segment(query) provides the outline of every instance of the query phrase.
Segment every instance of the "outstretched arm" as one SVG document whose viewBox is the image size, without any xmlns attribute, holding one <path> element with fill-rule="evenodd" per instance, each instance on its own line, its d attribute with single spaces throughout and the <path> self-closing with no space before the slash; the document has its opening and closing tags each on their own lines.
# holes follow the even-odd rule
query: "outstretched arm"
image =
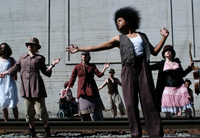
<svg viewBox="0 0 200 138">
<path fill-rule="evenodd" d="M 169 31 L 165 28 L 162 29 L 164 30 L 160 30 L 160 33 L 162 37 L 160 41 L 156 47 L 154 48 L 149 42 L 151 53 L 152 55 L 157 56 L 160 51 L 162 48 L 169 34 Z M 147 39 L 148 41 L 148 38 Z"/>
<path fill-rule="evenodd" d="M 100 51 L 115 48 L 113 47 L 118 47 L 119 49 L 119 35 L 112 38 L 112 39 L 97 46 L 93 46 L 81 47 L 76 46 L 78 45 L 72 44 L 70 44 L 72 45 L 68 47 L 67 46 L 66 51 L 69 51 L 71 53 L 75 53 L 79 51 Z"/>
<path fill-rule="evenodd" d="M 106 86 L 108 81 L 107 79 L 106 79 L 103 84 L 99 87 L 98 86 L 98 90 L 99 90 Z"/>
</svg>

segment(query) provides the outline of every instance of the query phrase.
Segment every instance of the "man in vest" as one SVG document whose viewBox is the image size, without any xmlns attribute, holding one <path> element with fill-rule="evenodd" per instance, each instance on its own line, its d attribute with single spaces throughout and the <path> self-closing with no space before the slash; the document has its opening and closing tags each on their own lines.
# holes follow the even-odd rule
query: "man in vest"
<svg viewBox="0 0 200 138">
<path fill-rule="evenodd" d="M 125 113 L 124 105 L 118 91 L 118 85 L 122 86 L 121 85 L 121 83 L 119 79 L 114 77 L 115 71 L 114 69 L 110 69 L 109 74 L 110 77 L 104 81 L 104 83 L 99 87 L 98 88 L 99 90 L 106 86 L 107 84 L 108 88 L 108 100 L 110 107 L 110 109 L 112 117 L 118 116 L 119 117 L 123 117 L 121 116 L 126 114 Z"/>
</svg>

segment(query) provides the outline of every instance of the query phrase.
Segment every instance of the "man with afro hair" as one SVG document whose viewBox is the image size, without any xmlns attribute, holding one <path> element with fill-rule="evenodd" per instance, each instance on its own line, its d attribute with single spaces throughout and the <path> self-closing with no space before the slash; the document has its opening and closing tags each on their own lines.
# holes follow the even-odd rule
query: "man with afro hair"
<svg viewBox="0 0 200 138">
<path fill-rule="evenodd" d="M 127 113 L 132 137 L 142 137 L 142 129 L 140 124 L 140 120 L 138 106 L 138 92 L 140 97 L 146 126 L 148 133 L 150 137 L 161 137 L 164 135 L 163 132 L 162 121 L 161 123 L 160 115 L 156 107 L 155 101 L 153 99 L 153 95 L 152 95 L 155 90 L 152 76 L 151 71 L 149 66 L 149 62 L 150 54 L 156 56 L 162 48 L 169 34 L 168 30 L 164 27 L 162 31 L 160 29 L 161 39 L 156 47 L 153 47 L 144 33 L 139 32 L 135 31 L 139 28 L 140 20 L 139 12 L 135 8 L 131 7 L 123 7 L 115 12 L 115 16 L 114 19 L 117 29 L 122 35 L 115 35 L 112 39 L 97 46 L 78 47 L 77 45 L 73 44 L 65 50 L 74 53 L 80 51 L 98 51 L 111 49 L 117 46 L 120 50 L 122 66 L 121 74 L 123 94 Z"/>
</svg>

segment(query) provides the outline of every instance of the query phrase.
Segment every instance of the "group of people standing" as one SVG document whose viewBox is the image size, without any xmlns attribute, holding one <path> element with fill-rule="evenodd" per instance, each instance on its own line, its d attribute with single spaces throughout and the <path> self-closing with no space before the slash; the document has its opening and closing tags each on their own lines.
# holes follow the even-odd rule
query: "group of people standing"
<svg viewBox="0 0 200 138">
<path fill-rule="evenodd" d="M 138 105 L 138 93 L 140 99 L 146 126 L 150 137 L 162 137 L 164 134 L 159 111 L 166 112 L 176 113 L 180 110 L 185 110 L 192 107 L 191 102 L 187 87 L 185 85 L 183 79 L 192 69 L 193 63 L 184 71 L 181 66 L 179 59 L 175 57 L 175 52 L 172 46 L 168 45 L 163 48 L 162 55 L 164 60 L 154 65 L 150 65 L 150 54 L 156 56 L 162 48 L 169 34 L 168 30 L 164 28 L 160 30 L 161 38 L 157 46 L 153 47 L 145 33 L 135 31 L 139 28 L 140 20 L 139 12 L 135 9 L 131 7 L 123 7 L 115 12 L 114 21 L 117 29 L 121 34 L 113 37 L 112 39 L 97 46 L 78 47 L 77 45 L 73 44 L 65 50 L 74 53 L 82 50 L 81 58 L 81 62 L 75 66 L 68 84 L 65 89 L 66 92 L 73 86 L 78 75 L 78 83 L 77 94 L 79 110 L 83 121 L 102 121 L 103 117 L 102 110 L 105 109 L 102 101 L 100 97 L 99 90 L 108 84 L 108 88 L 110 108 L 113 116 L 119 115 L 120 116 L 124 114 L 121 110 L 123 110 L 123 104 L 118 92 L 117 87 L 118 85 L 122 86 L 122 90 L 129 122 L 132 137 L 142 137 L 142 129 L 140 123 L 140 119 Z M 45 75 L 49 77 L 51 76 L 52 68 L 59 63 L 60 59 L 56 60 L 54 59 L 51 65 L 47 68 L 45 64 L 45 58 L 37 53 L 41 46 L 38 39 L 32 38 L 26 45 L 28 49 L 28 54 L 22 55 L 18 61 L 13 66 L 9 65 L 5 70 L 1 69 L 0 77 L 1 77 L 0 83 L 3 77 L 12 76 L 14 76 L 19 70 L 21 79 L 21 95 L 24 99 L 25 103 L 25 109 L 26 119 L 29 123 L 30 130 L 32 136 L 35 136 L 34 121 L 35 112 L 37 113 L 44 123 L 46 136 L 50 136 L 50 128 L 48 122 L 48 115 L 45 104 L 45 98 L 47 96 L 44 84 L 39 72 L 40 71 Z M 89 52 L 113 49 L 111 48 L 118 47 L 120 51 L 122 65 L 121 76 L 122 83 L 116 78 L 114 76 L 115 71 L 111 69 L 109 72 L 109 78 L 98 88 L 94 79 L 94 75 L 100 77 L 104 75 L 105 70 L 109 67 L 108 63 L 105 64 L 103 70 L 100 72 L 95 65 L 89 62 L 91 58 Z M 154 84 L 151 70 L 159 70 L 156 89 L 154 88 Z M 11 60 L 8 55 L 3 57 L 5 58 L 1 62 L 7 61 L 10 65 Z M 17 110 L 17 106 L 18 99 L 16 98 L 12 108 Z M 6 79 L 12 80 L 13 88 L 16 86 L 15 81 L 10 77 Z M 117 107 L 116 111 L 113 110 L 113 101 L 115 101 Z M 4 52 L 5 48 L 1 46 L 1 58 Z M 2 110 L 10 106 L 2 106 Z M 7 93 L 11 93 L 10 89 Z M 6 110 L 4 110 L 5 116 L 6 114 Z"/>
<path fill-rule="evenodd" d="M 179 110 L 185 110 L 191 107 L 191 99 L 188 93 L 188 90 L 184 83 L 183 79 L 192 69 L 193 63 L 184 71 L 181 66 L 179 59 L 175 57 L 175 52 L 172 45 L 167 45 L 163 48 L 162 55 L 165 60 L 160 62 L 155 65 L 150 66 L 150 54 L 155 56 L 159 53 L 163 46 L 169 34 L 168 30 L 164 28 L 160 31 L 161 39 L 156 47 L 153 47 L 144 33 L 135 31 L 139 28 L 140 20 L 139 12 L 135 8 L 129 7 L 123 7 L 115 12 L 114 19 L 115 24 L 117 29 L 122 35 L 115 35 L 112 39 L 97 46 L 92 46 L 80 47 L 74 44 L 66 48 L 66 51 L 73 53 L 80 51 L 87 52 L 91 51 L 92 52 L 111 49 L 115 47 L 119 47 L 120 51 L 122 66 L 121 74 L 122 86 L 122 90 L 124 99 L 129 122 L 129 126 L 133 137 L 142 137 L 142 129 L 140 124 L 140 120 L 138 106 L 138 93 L 140 99 L 146 126 L 150 137 L 160 137 L 164 136 L 162 124 L 159 111 L 165 112 L 168 114 L 169 112 L 174 113 L 179 112 Z M 152 76 L 152 70 L 159 70 L 158 77 L 158 81 L 159 85 L 154 88 L 154 84 Z M 111 80 L 107 79 L 103 85 L 103 86 Z"/>
</svg>

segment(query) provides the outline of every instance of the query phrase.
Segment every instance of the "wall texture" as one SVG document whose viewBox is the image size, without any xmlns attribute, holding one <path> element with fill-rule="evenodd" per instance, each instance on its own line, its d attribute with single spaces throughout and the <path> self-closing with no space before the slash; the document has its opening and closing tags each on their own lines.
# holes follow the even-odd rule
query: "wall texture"
<svg viewBox="0 0 200 138">
<path fill-rule="evenodd" d="M 40 53 L 46 57 L 46 64 L 48 65 L 52 62 L 53 58 L 62 58 L 60 63 L 53 69 L 53 73 L 51 78 L 43 76 L 48 94 L 46 101 L 48 111 L 55 113 L 58 111 L 58 105 L 59 93 L 65 81 L 69 80 L 75 64 L 80 63 L 80 53 L 74 54 L 69 54 L 65 52 L 65 48 L 71 43 L 75 43 L 79 46 L 83 46 L 98 45 L 110 39 L 114 36 L 119 34 L 115 27 L 113 19 L 114 12 L 118 9 L 125 6 L 132 6 L 137 8 L 140 12 L 142 20 L 139 31 L 146 33 L 151 43 L 155 46 L 161 38 L 159 30 L 165 27 L 171 32 L 165 44 L 173 45 L 177 53 L 177 57 L 181 59 L 183 68 L 186 68 L 190 63 L 188 42 L 192 42 L 192 54 L 195 61 L 195 66 L 200 65 L 200 55 L 198 54 L 200 51 L 200 42 L 198 38 L 200 37 L 200 20 L 199 16 L 200 8 L 200 1 L 196 0 L 150 0 L 71 0 L 1 0 L 0 11 L 0 42 L 7 42 L 11 47 L 13 51 L 13 56 L 17 61 L 21 54 L 28 52 L 25 43 L 32 37 L 36 37 L 39 39 L 42 46 Z M 110 68 L 114 68 L 116 71 L 115 77 L 120 78 L 121 67 L 119 49 L 115 48 L 110 50 L 99 52 L 91 52 L 91 62 L 96 63 L 97 67 L 102 70 L 104 63 L 108 61 L 111 65 Z M 107 93 L 107 86 L 100 91 L 100 94 L 106 107 L 108 110 Z M 98 86 L 101 85 L 108 76 L 108 69 L 102 78 L 95 77 Z M 194 96 L 196 110 L 200 110 L 199 105 L 200 98 L 195 93 Z M 18 106 L 21 113 L 24 112 L 24 103 L 18 92 L 20 101 Z M 162 58 L 160 53 L 157 57 L 151 56 L 151 62 L 153 63 L 161 60 Z M 72 90 L 75 97 L 76 95 L 77 81 Z M 185 76 L 193 81 L 193 75 L 191 73 Z M 156 82 L 157 72 L 153 72 L 154 81 Z M 118 88 L 122 97 L 123 97 L 121 87 Z M 17 80 L 18 88 L 21 80 Z M 190 86 L 193 90 L 194 85 Z"/>
</svg>

